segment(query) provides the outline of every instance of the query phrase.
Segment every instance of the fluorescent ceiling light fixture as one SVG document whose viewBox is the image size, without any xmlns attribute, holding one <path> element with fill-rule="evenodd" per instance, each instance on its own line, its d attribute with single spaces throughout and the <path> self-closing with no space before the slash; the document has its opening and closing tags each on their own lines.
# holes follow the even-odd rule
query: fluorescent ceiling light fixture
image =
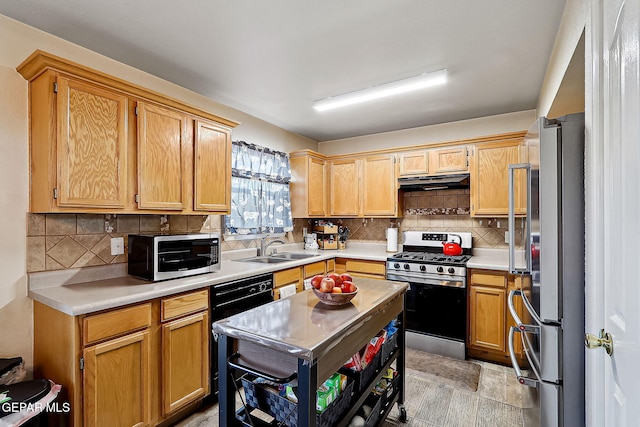
<svg viewBox="0 0 640 427">
<path fill-rule="evenodd" d="M 368 101 L 381 98 L 413 91 L 446 83 L 447 81 L 447 69 L 437 71 L 380 85 L 317 101 L 313 102 L 313 108 L 318 111 L 324 111 Z"/>
</svg>

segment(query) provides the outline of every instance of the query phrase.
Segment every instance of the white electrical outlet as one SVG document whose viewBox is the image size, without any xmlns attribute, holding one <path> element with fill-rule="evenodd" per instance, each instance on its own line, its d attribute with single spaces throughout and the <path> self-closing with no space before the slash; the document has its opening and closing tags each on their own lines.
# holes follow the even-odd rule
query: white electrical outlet
<svg viewBox="0 0 640 427">
<path fill-rule="evenodd" d="M 111 255 L 119 255 L 124 254 L 124 240 L 121 236 L 116 238 L 111 238 Z"/>
<path fill-rule="evenodd" d="M 505 231 L 505 243 L 509 243 L 509 231 L 507 231 L 509 230 Z"/>
</svg>

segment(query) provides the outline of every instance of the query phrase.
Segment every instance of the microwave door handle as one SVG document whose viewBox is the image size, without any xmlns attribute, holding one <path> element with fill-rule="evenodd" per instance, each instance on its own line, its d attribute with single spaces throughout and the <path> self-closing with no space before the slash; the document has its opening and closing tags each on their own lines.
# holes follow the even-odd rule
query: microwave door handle
<svg viewBox="0 0 640 427">
<path fill-rule="evenodd" d="M 531 165 L 528 163 L 522 163 L 520 164 L 512 164 L 508 166 L 508 209 L 509 245 L 509 270 L 512 274 L 529 273 L 532 266 L 530 245 L 531 223 Z M 526 192 L 527 198 L 526 205 L 525 232 L 524 236 L 525 240 L 525 268 L 516 268 L 515 265 L 515 169 L 525 169 L 527 180 Z"/>
<path fill-rule="evenodd" d="M 515 332 L 522 332 L 517 328 L 513 326 L 509 329 L 508 345 L 509 355 L 511 362 L 513 368 L 515 372 L 517 380 L 520 384 L 525 385 L 531 387 L 536 387 L 540 379 L 535 378 L 531 378 L 524 375 L 523 374 L 518 364 L 516 359 L 514 346 L 513 341 Z"/>
</svg>

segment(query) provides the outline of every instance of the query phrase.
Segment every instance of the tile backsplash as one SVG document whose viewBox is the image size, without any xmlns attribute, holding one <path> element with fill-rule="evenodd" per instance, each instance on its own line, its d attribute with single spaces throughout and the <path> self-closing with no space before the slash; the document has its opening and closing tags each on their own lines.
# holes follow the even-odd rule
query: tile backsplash
<svg viewBox="0 0 640 427">
<path fill-rule="evenodd" d="M 222 215 L 120 215 L 98 214 L 29 214 L 27 216 L 27 272 L 47 271 L 126 262 L 127 235 L 141 233 L 222 232 Z M 385 231 L 387 227 L 397 227 L 400 231 L 415 230 L 472 232 L 473 246 L 477 248 L 507 248 L 505 233 L 507 229 L 507 218 L 471 218 L 469 214 L 469 190 L 446 190 L 410 192 L 404 194 L 404 216 L 400 218 L 355 218 L 333 219 L 334 223 L 346 226 L 350 229 L 349 241 L 386 242 Z M 294 219 L 294 231 L 287 235 L 288 242 L 303 242 L 303 228 L 311 231 L 314 219 Z M 256 247 L 256 240 L 222 240 L 222 251 Z M 125 255 L 111 256 L 109 240 L 114 237 L 123 237 L 125 242 Z M 521 246 L 523 231 L 522 220 L 517 220 L 516 243 Z"/>
<path fill-rule="evenodd" d="M 406 192 L 404 196 L 404 216 L 400 218 L 360 218 L 332 219 L 337 224 L 347 226 L 350 231 L 349 240 L 357 240 L 379 242 L 386 242 L 385 231 L 387 227 L 397 227 L 400 231 L 423 230 L 436 232 L 455 231 L 472 233 L 474 248 L 507 248 L 505 241 L 505 233 L 508 229 L 507 218 L 471 218 L 470 213 L 470 197 L 468 189 L 448 189 L 446 190 Z M 307 228 L 310 233 L 314 219 L 296 219 L 293 235 L 294 240 L 298 242 L 302 241 L 303 228 Z M 523 232 L 522 221 L 516 221 L 516 244 L 521 245 Z"/>
</svg>

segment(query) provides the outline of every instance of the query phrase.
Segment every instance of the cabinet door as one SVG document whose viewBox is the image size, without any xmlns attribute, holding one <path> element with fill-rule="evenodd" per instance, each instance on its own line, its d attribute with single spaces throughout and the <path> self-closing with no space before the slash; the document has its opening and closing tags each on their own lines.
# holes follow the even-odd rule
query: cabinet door
<svg viewBox="0 0 640 427">
<path fill-rule="evenodd" d="M 284 286 L 292 285 L 296 285 L 296 292 L 300 292 L 304 290 L 303 279 L 302 267 L 297 267 L 289 269 L 278 271 L 273 274 L 274 300 L 280 299 L 280 288 Z"/>
<path fill-rule="evenodd" d="M 326 173 L 325 175 L 326 164 L 325 160 L 312 157 L 308 157 L 307 198 L 308 196 L 307 211 L 309 216 L 326 216 Z"/>
<path fill-rule="evenodd" d="M 419 151 L 405 152 L 399 153 L 399 176 L 426 175 L 429 173 L 429 169 L 428 150 L 421 150 Z"/>
<path fill-rule="evenodd" d="M 228 213 L 230 209 L 231 187 L 231 138 L 229 129 L 198 118 L 195 122 L 194 161 L 194 210 Z"/>
<path fill-rule="evenodd" d="M 503 353 L 506 351 L 505 344 L 505 321 L 506 299 L 506 290 L 504 289 L 480 286 L 471 286 L 469 299 L 470 305 L 469 309 L 470 317 L 470 341 L 469 345 L 474 348 L 495 351 Z"/>
<path fill-rule="evenodd" d="M 471 216 L 508 216 L 508 165 L 523 162 L 521 156 L 520 139 L 493 143 L 480 144 L 474 147 L 471 165 L 471 183 L 470 188 Z M 524 214 L 526 210 L 525 176 L 522 170 L 517 172 L 515 186 L 516 213 Z"/>
<path fill-rule="evenodd" d="M 379 155 L 377 156 L 367 156 L 362 159 L 362 193 L 363 197 L 362 210 L 363 216 L 397 216 L 398 188 L 396 173 L 395 155 Z"/>
<path fill-rule="evenodd" d="M 208 315 L 206 311 L 191 316 L 173 321 L 163 325 L 162 330 L 162 401 L 163 411 L 166 416 L 175 410 L 208 394 L 209 382 L 209 350 Z"/>
<path fill-rule="evenodd" d="M 185 197 L 183 180 L 185 169 L 185 164 L 184 154 L 187 149 L 186 136 L 187 116 L 177 111 L 151 104 L 138 102 L 138 207 L 142 209 L 181 210 L 185 207 L 184 202 Z"/>
<path fill-rule="evenodd" d="M 84 399 L 84 413 L 85 427 L 99 426 L 112 427 L 121 426 L 125 427 L 149 425 L 150 421 L 150 349 L 149 332 L 146 330 L 85 348 L 84 353 L 83 393 Z"/>
<path fill-rule="evenodd" d="M 330 216 L 358 216 L 360 209 L 360 192 L 359 169 L 359 159 L 337 159 L 329 161 L 330 169 Z"/>
<path fill-rule="evenodd" d="M 290 159 L 291 173 L 290 190 L 292 214 L 294 218 L 327 217 L 327 169 L 326 160 L 315 153 L 305 150 L 304 152 L 291 154 Z"/>
<path fill-rule="evenodd" d="M 126 199 L 127 141 L 127 109 L 128 101 L 125 95 L 60 75 L 57 80 L 58 88 L 56 105 L 57 117 L 57 205 L 63 207 L 124 208 Z"/>
<path fill-rule="evenodd" d="M 382 261 L 361 260 L 342 258 L 335 258 L 335 272 L 339 274 L 347 273 L 355 277 L 363 277 L 379 279 L 385 279 L 386 263 Z"/>
<path fill-rule="evenodd" d="M 467 152 L 467 146 L 458 147 L 434 149 L 429 150 L 429 174 L 446 174 L 467 172 L 469 168 Z"/>
</svg>

